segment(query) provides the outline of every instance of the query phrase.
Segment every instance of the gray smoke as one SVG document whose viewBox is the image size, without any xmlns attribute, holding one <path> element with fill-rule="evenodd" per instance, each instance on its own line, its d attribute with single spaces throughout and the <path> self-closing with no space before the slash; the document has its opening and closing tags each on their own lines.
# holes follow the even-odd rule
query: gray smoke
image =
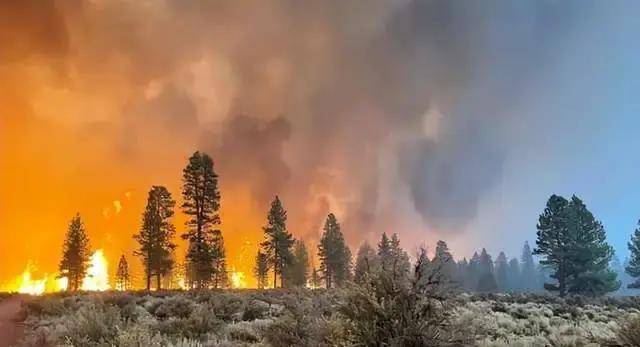
<svg viewBox="0 0 640 347">
<path fill-rule="evenodd" d="M 183 156 L 196 146 L 213 154 L 224 188 L 245 183 L 250 188 L 262 214 L 273 195 L 280 194 L 288 208 L 293 232 L 303 237 L 316 238 L 328 210 L 338 212 L 351 243 L 380 231 L 429 230 L 448 232 L 462 231 L 476 215 L 482 195 L 500 182 L 510 129 L 518 114 L 512 114 L 512 102 L 518 99 L 528 80 L 554 61 L 554 50 L 590 11 L 591 1 L 468 1 L 446 0 L 303 1 L 289 0 L 225 2 L 172 0 L 160 2 L 119 1 L 49 2 L 43 7 L 32 4 L 9 6 L 3 12 L 27 18 L 34 29 L 20 42 L 49 42 L 41 36 L 57 35 L 53 43 L 32 54 L 60 62 L 61 82 L 73 90 L 92 88 L 116 89 L 124 82 L 129 88 L 116 96 L 119 107 L 103 119 L 82 121 L 82 130 L 94 132 L 99 128 L 108 135 L 116 134 L 119 160 L 135 168 L 139 157 L 165 158 L 157 148 L 178 152 L 170 158 Z M 12 50 L 16 58 L 23 52 Z"/>
</svg>

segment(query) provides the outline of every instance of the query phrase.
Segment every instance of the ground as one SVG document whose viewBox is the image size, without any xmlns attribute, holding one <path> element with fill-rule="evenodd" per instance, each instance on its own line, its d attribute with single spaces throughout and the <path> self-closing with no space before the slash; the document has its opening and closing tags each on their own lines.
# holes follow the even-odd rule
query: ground
<svg viewBox="0 0 640 347">
<path fill-rule="evenodd" d="M 159 293 L 129 292 L 88 293 L 73 295 L 64 293 L 39 297 L 28 302 L 24 346 L 176 346 L 247 347 L 322 346 L 350 346 L 369 337 L 390 342 L 386 346 L 406 346 L 408 337 L 414 340 L 413 346 L 566 346 L 634 346 L 640 342 L 631 335 L 621 336 L 620 331 L 630 331 L 628 322 L 635 322 L 634 331 L 640 327 L 640 299 L 591 298 L 577 297 L 562 299 L 550 296 L 523 294 L 512 295 L 498 294 L 472 295 L 460 294 L 448 300 L 443 328 L 438 334 L 449 331 L 451 335 L 437 343 L 429 342 L 429 326 L 416 325 L 417 329 L 411 330 L 394 324 L 397 311 L 380 301 L 368 301 L 362 296 L 355 296 L 348 290 L 279 290 L 273 291 L 246 290 L 242 291 L 168 292 Z M 2 304 L 4 315 L 15 317 L 20 308 L 19 300 L 12 299 Z M 343 309 L 369 306 L 371 314 L 351 315 Z M 409 308 L 408 315 L 416 314 Z M 385 317 L 385 311 L 394 313 Z"/>
<path fill-rule="evenodd" d="M 1 299 L 0 300 L 0 347 L 7 347 L 15 345 L 22 338 L 23 328 L 22 320 L 26 317 L 23 316 L 24 312 L 22 308 L 22 303 L 25 297 L 17 295 Z"/>
</svg>

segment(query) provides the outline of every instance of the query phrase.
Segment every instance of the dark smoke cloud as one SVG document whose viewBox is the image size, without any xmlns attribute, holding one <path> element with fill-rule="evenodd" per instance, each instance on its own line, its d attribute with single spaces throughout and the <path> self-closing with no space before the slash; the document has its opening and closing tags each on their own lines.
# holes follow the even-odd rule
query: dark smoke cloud
<svg viewBox="0 0 640 347">
<path fill-rule="evenodd" d="M 20 45 L 38 41 L 36 52 L 57 57 L 57 52 L 66 52 L 68 88 L 75 90 L 128 87 L 123 92 L 108 94 L 120 108 L 105 120 L 119 135 L 118 155 L 136 157 L 156 150 L 155 159 L 161 159 L 163 149 L 184 155 L 197 146 L 213 154 L 223 182 L 248 185 L 262 211 L 276 193 L 284 197 L 295 233 L 315 240 L 328 210 L 339 212 L 351 243 L 369 234 L 398 229 L 449 231 L 462 231 L 475 216 L 481 197 L 500 181 L 510 123 L 519 116 L 510 113 L 512 100 L 516 100 L 527 79 L 553 60 L 553 50 L 591 6 L 587 2 L 527 1 L 308 1 L 280 0 L 229 2 L 189 1 L 142 2 L 134 1 L 91 1 L 67 7 L 60 2 L 3 8 L 5 15 L 26 18 L 32 30 L 15 35 L 16 24 L 9 25 L 13 60 L 21 56 Z"/>
</svg>

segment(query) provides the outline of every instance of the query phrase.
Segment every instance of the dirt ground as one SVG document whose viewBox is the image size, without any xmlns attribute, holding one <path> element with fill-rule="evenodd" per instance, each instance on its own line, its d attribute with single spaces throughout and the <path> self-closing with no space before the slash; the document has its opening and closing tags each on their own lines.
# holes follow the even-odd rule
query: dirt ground
<svg viewBox="0 0 640 347">
<path fill-rule="evenodd" d="M 22 322 L 24 319 L 24 313 L 22 309 L 22 302 L 27 298 L 17 295 L 0 301 L 0 347 L 6 347 L 13 346 L 21 339 L 23 331 L 23 326 Z"/>
</svg>

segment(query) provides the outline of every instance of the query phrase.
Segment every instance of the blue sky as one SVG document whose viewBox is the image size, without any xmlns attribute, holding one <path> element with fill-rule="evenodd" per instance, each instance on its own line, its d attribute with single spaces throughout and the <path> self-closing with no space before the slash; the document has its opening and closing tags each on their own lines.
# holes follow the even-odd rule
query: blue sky
<svg viewBox="0 0 640 347">
<path fill-rule="evenodd" d="M 535 241 L 535 224 L 548 196 L 554 193 L 568 196 L 575 194 L 582 198 L 590 209 L 604 223 L 610 241 L 622 259 L 628 254 L 626 244 L 640 216 L 640 47 L 638 43 L 640 3 L 618 1 L 602 2 L 595 4 L 589 14 L 577 20 L 578 24 L 549 51 L 553 58 L 544 60 L 543 66 L 525 80 L 508 109 L 508 125 L 501 124 L 507 129 L 506 154 L 501 180 L 484 199 L 479 208 L 479 216 L 469 227 L 469 232 L 482 244 L 487 235 L 498 236 L 492 250 L 511 249 L 526 240 Z"/>
</svg>

